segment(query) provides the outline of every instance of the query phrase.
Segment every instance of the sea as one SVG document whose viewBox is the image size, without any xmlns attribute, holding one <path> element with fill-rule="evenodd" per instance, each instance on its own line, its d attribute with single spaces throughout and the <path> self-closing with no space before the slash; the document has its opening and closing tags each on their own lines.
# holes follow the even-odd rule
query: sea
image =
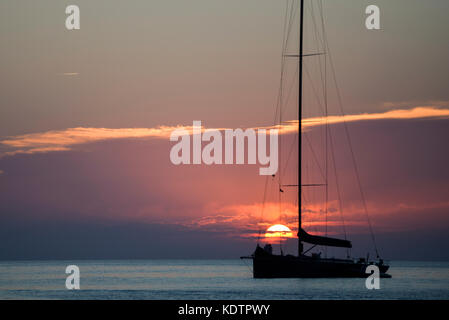
<svg viewBox="0 0 449 320">
<path fill-rule="evenodd" d="M 212 299 L 216 300 L 241 299 L 292 299 L 296 300 L 311 299 L 449 299 L 449 262 L 392 261 L 389 273 L 393 278 L 380 278 L 380 289 L 367 290 L 364 279 L 253 279 L 251 269 L 251 261 L 241 260 L 107 260 L 79 261 L 0 261 L 0 299 L 167 299 Z M 66 269 L 67 265 L 77 265 L 80 271 L 80 290 L 70 290 L 66 289 Z"/>
</svg>

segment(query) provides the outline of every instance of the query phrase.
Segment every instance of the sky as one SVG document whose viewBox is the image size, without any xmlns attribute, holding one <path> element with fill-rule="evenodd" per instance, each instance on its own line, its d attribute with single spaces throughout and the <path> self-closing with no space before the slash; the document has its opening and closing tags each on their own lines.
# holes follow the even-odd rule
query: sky
<svg viewBox="0 0 449 320">
<path fill-rule="evenodd" d="M 270 179 L 267 201 L 262 211 L 265 180 L 254 165 L 187 165 L 175 166 L 170 162 L 170 134 L 178 125 L 190 129 L 194 120 L 201 120 L 206 128 L 267 128 L 273 125 L 280 77 L 285 1 L 258 0 L 128 1 L 7 1 L 0 2 L 0 216 L 0 259 L 233 258 L 252 253 L 259 230 L 279 222 L 295 229 L 296 205 L 293 190 L 284 190 L 280 216 L 276 180 Z M 347 125 L 378 249 L 388 259 L 449 260 L 449 152 L 447 146 L 449 131 L 449 43 L 447 39 L 449 3 L 444 0 L 420 1 L 416 0 L 372 1 L 323 1 L 328 42 L 346 117 L 342 118 L 335 89 L 329 85 L 329 121 L 335 141 L 335 165 L 342 192 L 345 227 L 354 246 L 353 255 L 364 255 L 373 249 L 352 163 L 343 118 Z M 317 59 L 306 64 L 304 125 L 308 139 L 319 144 L 322 139 L 322 121 L 312 100 Z M 323 197 L 314 191 L 308 194 L 304 216 L 304 227 L 311 232 L 323 233 Z M 336 192 L 329 192 L 328 232 L 342 237 L 342 221 Z M 284 147 L 294 142 L 295 98 L 285 113 L 285 132 L 281 132 Z M 365 28 L 365 6 L 377 4 L 381 11 L 381 30 L 370 31 Z M 65 30 L 65 6 L 78 4 L 81 12 L 81 30 Z M 306 33 L 305 52 L 315 52 L 313 33 Z M 314 161 L 306 146 L 304 164 L 312 177 L 318 171 L 306 166 Z M 297 35 L 293 30 L 287 51 L 293 54 L 297 48 Z M 294 79 L 295 61 L 288 61 L 287 79 Z M 294 239 L 285 242 L 286 249 L 294 251 Z M 294 169 L 285 180 L 294 183 Z M 306 19 L 306 28 L 310 29 L 312 21 Z M 280 155 L 285 162 L 289 150 Z M 305 15 L 312 13 L 309 4 Z M 334 176 L 329 183 L 335 188 Z"/>
</svg>

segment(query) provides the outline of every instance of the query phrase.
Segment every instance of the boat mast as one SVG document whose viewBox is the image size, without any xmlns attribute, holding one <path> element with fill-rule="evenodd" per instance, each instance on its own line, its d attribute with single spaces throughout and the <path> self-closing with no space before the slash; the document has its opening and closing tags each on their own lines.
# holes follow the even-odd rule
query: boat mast
<svg viewBox="0 0 449 320">
<path fill-rule="evenodd" d="M 301 211 L 302 206 L 301 195 L 302 186 L 301 185 L 301 181 L 302 146 L 302 106 L 303 76 L 303 43 L 304 9 L 304 0 L 300 0 L 300 10 L 299 43 L 299 57 L 298 61 L 299 65 L 298 80 L 299 91 L 298 96 L 298 256 L 302 255 L 303 249 L 303 245 L 300 236 L 300 232 L 302 228 Z"/>
</svg>

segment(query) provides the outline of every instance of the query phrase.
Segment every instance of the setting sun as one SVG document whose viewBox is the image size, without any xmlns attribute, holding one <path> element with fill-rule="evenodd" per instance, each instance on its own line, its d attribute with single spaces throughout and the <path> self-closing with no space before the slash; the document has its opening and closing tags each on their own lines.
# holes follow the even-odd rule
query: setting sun
<svg viewBox="0 0 449 320">
<path fill-rule="evenodd" d="M 271 226 L 266 230 L 265 237 L 270 238 L 277 238 L 284 237 L 289 238 L 293 236 L 293 234 L 290 228 L 281 224 L 276 224 Z"/>
</svg>

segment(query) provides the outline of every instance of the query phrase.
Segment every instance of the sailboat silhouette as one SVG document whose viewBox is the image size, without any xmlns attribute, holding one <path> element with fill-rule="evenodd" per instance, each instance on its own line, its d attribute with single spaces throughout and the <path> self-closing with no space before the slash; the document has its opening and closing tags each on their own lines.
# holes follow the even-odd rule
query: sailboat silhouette
<svg viewBox="0 0 449 320">
<path fill-rule="evenodd" d="M 298 244 L 298 248 L 297 255 L 284 255 L 282 251 L 279 255 L 273 254 L 271 245 L 266 245 L 263 249 L 258 243 L 255 252 L 250 256 L 241 258 L 252 259 L 253 263 L 253 278 L 310 278 L 314 277 L 318 278 L 331 277 L 368 277 L 366 271 L 369 265 L 378 266 L 381 277 L 391 277 L 386 273 L 389 267 L 378 255 L 377 261 L 369 261 L 365 258 L 353 259 L 322 258 L 320 254 L 315 253 L 307 255 L 310 250 L 304 251 L 304 243 L 310 244 L 316 246 L 348 248 L 352 248 L 352 243 L 348 240 L 333 238 L 325 236 L 312 235 L 303 229 L 302 222 L 302 212 L 301 193 L 303 188 L 317 186 L 314 184 L 301 184 L 302 180 L 301 174 L 302 150 L 302 122 L 303 100 L 303 58 L 310 56 L 321 55 L 322 53 L 303 54 L 304 32 L 304 0 L 299 0 L 299 11 L 300 15 L 299 32 L 299 55 L 284 55 L 284 56 L 298 58 L 298 88 L 299 92 L 298 97 L 298 113 L 299 117 L 298 126 L 298 178 L 298 185 L 289 185 L 297 187 L 298 215 L 298 230 L 297 234 Z M 278 191 L 283 192 L 282 188 Z"/>
</svg>

